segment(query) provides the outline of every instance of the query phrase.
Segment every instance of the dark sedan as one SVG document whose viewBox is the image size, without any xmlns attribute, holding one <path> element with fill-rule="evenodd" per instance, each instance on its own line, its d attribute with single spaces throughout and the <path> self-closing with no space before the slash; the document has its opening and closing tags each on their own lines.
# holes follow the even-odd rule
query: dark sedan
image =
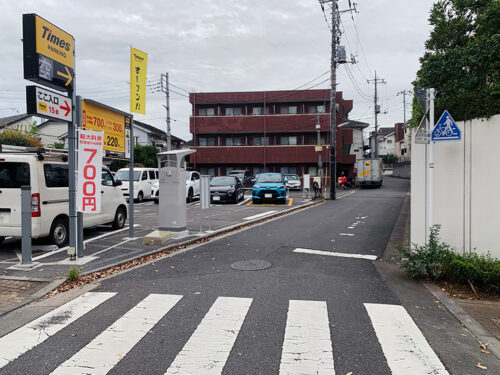
<svg viewBox="0 0 500 375">
<path fill-rule="evenodd" d="M 217 177 L 213 177 L 210 182 L 210 190 L 211 202 L 215 203 L 222 202 L 226 202 L 237 203 L 239 200 L 244 198 L 244 189 L 243 185 L 240 180 L 236 177 L 232 176 L 221 176 Z"/>
</svg>

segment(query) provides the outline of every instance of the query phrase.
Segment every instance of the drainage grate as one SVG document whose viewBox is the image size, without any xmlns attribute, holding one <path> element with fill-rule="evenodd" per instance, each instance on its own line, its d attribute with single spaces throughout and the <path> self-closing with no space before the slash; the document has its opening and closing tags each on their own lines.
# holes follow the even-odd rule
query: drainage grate
<svg viewBox="0 0 500 375">
<path fill-rule="evenodd" d="M 236 269 L 234 270 L 250 271 L 263 270 L 268 268 L 272 266 L 271 262 L 264 260 L 244 260 L 246 261 L 241 261 L 231 264 L 231 268 Z"/>
</svg>

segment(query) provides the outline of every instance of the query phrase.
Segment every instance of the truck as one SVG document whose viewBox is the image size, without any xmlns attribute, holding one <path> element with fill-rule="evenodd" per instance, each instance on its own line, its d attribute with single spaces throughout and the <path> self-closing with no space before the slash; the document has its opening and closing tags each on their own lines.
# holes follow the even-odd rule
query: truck
<svg viewBox="0 0 500 375">
<path fill-rule="evenodd" d="M 381 187 L 383 180 L 383 176 L 382 161 L 379 157 L 378 159 L 367 159 L 357 160 L 356 165 L 356 170 L 357 182 L 360 187 Z"/>
</svg>

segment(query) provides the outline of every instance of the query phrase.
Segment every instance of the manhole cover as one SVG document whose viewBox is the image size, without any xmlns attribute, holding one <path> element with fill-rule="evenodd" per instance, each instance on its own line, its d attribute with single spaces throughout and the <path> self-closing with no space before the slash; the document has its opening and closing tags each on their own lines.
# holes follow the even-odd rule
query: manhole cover
<svg viewBox="0 0 500 375">
<path fill-rule="evenodd" d="M 244 260 L 246 261 L 241 261 L 233 263 L 230 267 L 236 270 L 249 271 L 263 270 L 268 268 L 272 265 L 271 262 L 264 260 Z"/>
</svg>

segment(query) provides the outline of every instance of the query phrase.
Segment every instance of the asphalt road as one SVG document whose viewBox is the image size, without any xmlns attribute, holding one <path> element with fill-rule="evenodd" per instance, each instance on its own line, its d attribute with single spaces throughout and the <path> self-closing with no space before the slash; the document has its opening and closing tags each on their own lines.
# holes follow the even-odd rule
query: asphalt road
<svg viewBox="0 0 500 375">
<path fill-rule="evenodd" d="M 438 355 L 440 351 L 437 345 L 429 346 L 400 301 L 380 276 L 370 259 L 382 255 L 408 189 L 408 181 L 389 178 L 381 189 L 359 190 L 348 196 L 218 239 L 176 255 L 105 280 L 95 293 L 72 300 L 73 306 L 64 305 L 51 314 L 0 338 L 0 373 L 11 374 L 81 373 L 142 374 L 349 374 L 420 374 L 447 374 Z M 246 260 L 265 260 L 272 264 L 265 270 L 241 271 L 230 268 L 233 263 Z M 17 339 L 24 343 L 16 347 Z"/>
</svg>

